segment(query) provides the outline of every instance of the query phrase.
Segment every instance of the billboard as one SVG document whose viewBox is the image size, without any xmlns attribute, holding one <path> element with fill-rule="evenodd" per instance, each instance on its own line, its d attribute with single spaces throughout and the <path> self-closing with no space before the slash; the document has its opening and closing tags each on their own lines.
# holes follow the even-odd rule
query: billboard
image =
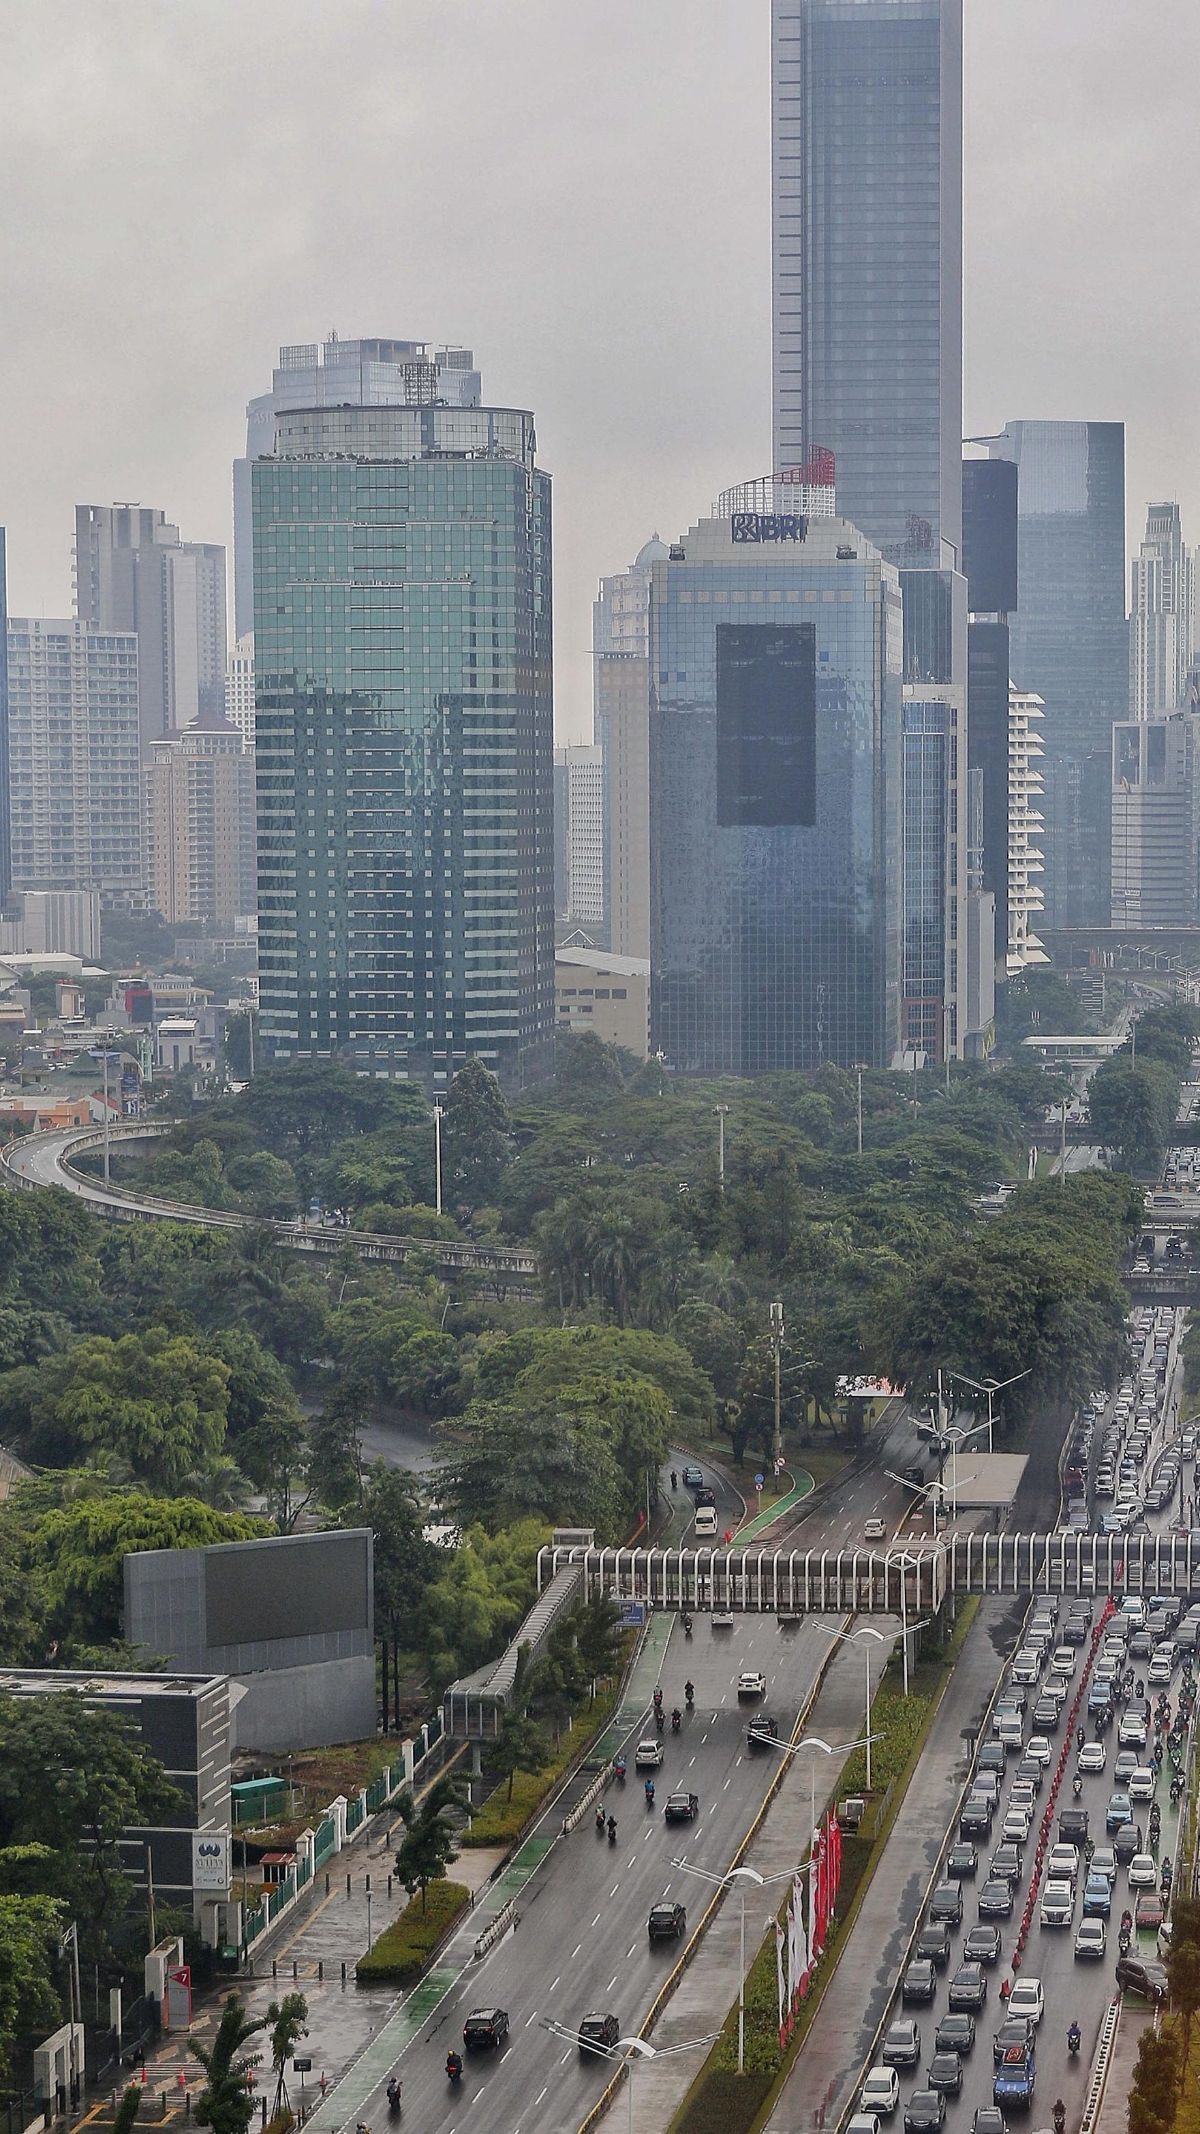
<svg viewBox="0 0 1200 2134">
<path fill-rule="evenodd" d="M 205 1643 L 209 1649 L 367 1629 L 371 1625 L 369 1535 L 362 1529 L 213 1547 L 205 1551 Z"/>
</svg>

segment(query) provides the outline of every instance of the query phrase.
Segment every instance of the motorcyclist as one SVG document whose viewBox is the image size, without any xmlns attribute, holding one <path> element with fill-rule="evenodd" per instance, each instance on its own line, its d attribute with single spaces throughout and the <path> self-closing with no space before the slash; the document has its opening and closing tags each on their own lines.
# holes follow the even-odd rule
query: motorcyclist
<svg viewBox="0 0 1200 2134">
<path fill-rule="evenodd" d="M 1077 1772 L 1072 1781 L 1074 1799 L 1078 1800 L 1081 1797 L 1083 1788 L 1083 1780 L 1080 1774 Z"/>
<path fill-rule="evenodd" d="M 615 1818 L 610 1814 L 607 1823 L 608 1838 L 610 1843 L 615 1843 L 617 1832 L 617 1824 Z"/>
<path fill-rule="evenodd" d="M 678 1474 L 676 1469 L 672 1468 L 670 1476 L 672 1490 L 677 1490 L 678 1486 Z"/>
<path fill-rule="evenodd" d="M 401 2084 L 399 2079 L 394 2076 L 388 2081 L 386 2092 L 389 2108 L 394 2111 L 399 2108 L 401 2099 Z"/>
<path fill-rule="evenodd" d="M 606 1819 L 605 1812 L 602 1805 L 598 1804 L 596 1808 L 595 1817 L 595 1827 L 599 1835 L 603 1834 L 606 1824 Z"/>
<path fill-rule="evenodd" d="M 690 1612 L 685 1612 L 682 1619 L 685 1636 L 691 1636 L 693 1627 L 693 1621 Z"/>
<path fill-rule="evenodd" d="M 1052 2117 L 1056 2134 L 1063 2134 L 1066 2118 L 1066 2106 L 1060 2097 L 1053 2106 Z"/>
<path fill-rule="evenodd" d="M 1077 1749 L 1081 1752 L 1085 1743 L 1085 1732 L 1084 1727 L 1080 1724 L 1077 1734 Z"/>
<path fill-rule="evenodd" d="M 1079 2051 L 1081 2043 L 1081 2030 L 1078 2021 L 1072 2021 L 1068 2029 L 1067 2037 L 1068 2051 L 1072 2056 Z"/>
<path fill-rule="evenodd" d="M 652 1806 L 655 1798 L 655 1787 L 654 1782 L 651 1778 L 647 1778 L 645 1782 L 644 1789 L 646 1801 L 648 1806 Z"/>
<path fill-rule="evenodd" d="M 446 2064 L 446 2074 L 451 2081 L 456 2081 L 462 2076 L 463 2064 L 461 2056 L 456 2050 L 452 2049 L 447 2053 Z"/>
<path fill-rule="evenodd" d="M 691 1709 L 694 1704 L 694 1699 L 695 1691 L 694 1684 L 690 1679 L 685 1682 L 685 1700 L 688 1708 Z"/>
<path fill-rule="evenodd" d="M 674 1734 L 680 1732 L 682 1714 L 679 1707 L 674 1707 L 672 1711 L 671 1720 L 672 1730 Z"/>
</svg>

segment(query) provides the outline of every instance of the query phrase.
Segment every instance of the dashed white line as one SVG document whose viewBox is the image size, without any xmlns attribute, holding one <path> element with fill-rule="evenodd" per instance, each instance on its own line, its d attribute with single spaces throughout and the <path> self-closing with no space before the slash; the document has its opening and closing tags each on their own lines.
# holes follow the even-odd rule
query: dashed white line
<svg viewBox="0 0 1200 2134">
<path fill-rule="evenodd" d="M 575 1949 L 572 1952 L 572 1960 L 579 1955 L 582 1943 L 576 1945 Z"/>
<path fill-rule="evenodd" d="M 598 1924 L 601 1917 L 601 1913 L 597 1913 L 594 1917 L 591 1923 L 593 1927 Z"/>
<path fill-rule="evenodd" d="M 619 1888 L 619 1881 L 618 1884 L 614 1885 L 610 1893 L 610 1898 L 616 1895 Z M 596 1916 L 599 1917 L 599 1915 Z"/>
<path fill-rule="evenodd" d="M 547 2094 L 549 2085 L 546 2085 L 542 2090 L 534 2101 L 534 2110 L 540 2104 Z"/>
<path fill-rule="evenodd" d="M 605 1989 L 606 1993 L 611 1992 L 617 1982 L 617 1975 L 614 1975 Z"/>
</svg>

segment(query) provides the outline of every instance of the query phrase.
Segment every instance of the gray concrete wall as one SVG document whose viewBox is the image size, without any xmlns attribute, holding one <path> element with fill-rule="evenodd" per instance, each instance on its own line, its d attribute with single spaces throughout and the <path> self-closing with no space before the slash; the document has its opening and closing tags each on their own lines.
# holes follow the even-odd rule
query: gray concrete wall
<svg viewBox="0 0 1200 2134">
<path fill-rule="evenodd" d="M 278 1752 L 308 1746 L 320 1746 L 374 1737 L 377 1721 L 374 1653 L 332 1665 L 327 1663 L 270 1670 L 233 1678 L 231 1685 L 233 1743 L 238 1751 Z"/>
</svg>

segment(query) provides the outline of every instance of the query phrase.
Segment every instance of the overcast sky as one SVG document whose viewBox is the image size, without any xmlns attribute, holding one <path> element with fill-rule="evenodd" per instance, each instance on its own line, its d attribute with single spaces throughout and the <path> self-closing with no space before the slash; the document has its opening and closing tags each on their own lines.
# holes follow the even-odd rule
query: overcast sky
<svg viewBox="0 0 1200 2134">
<path fill-rule="evenodd" d="M 0 523 L 7 524 L 12 612 L 68 613 L 74 503 L 136 500 L 165 509 L 190 539 L 230 540 L 230 463 L 244 441 L 244 402 L 267 387 L 279 343 L 372 333 L 464 341 L 475 349 L 488 399 L 535 409 L 542 462 L 554 475 L 558 727 L 567 739 L 590 730 L 590 604 L 598 574 L 623 567 L 651 530 L 674 534 L 704 510 L 721 486 L 769 467 L 769 0 L 100 0 L 0 0 L 5 79 L 0 140 Z M 1131 529 L 1150 494 L 1180 497 L 1190 538 L 1200 540 L 1197 315 L 1199 7 L 1189 0 L 967 0 L 966 425 L 980 433 L 1012 416 L 1125 418 Z"/>
</svg>

